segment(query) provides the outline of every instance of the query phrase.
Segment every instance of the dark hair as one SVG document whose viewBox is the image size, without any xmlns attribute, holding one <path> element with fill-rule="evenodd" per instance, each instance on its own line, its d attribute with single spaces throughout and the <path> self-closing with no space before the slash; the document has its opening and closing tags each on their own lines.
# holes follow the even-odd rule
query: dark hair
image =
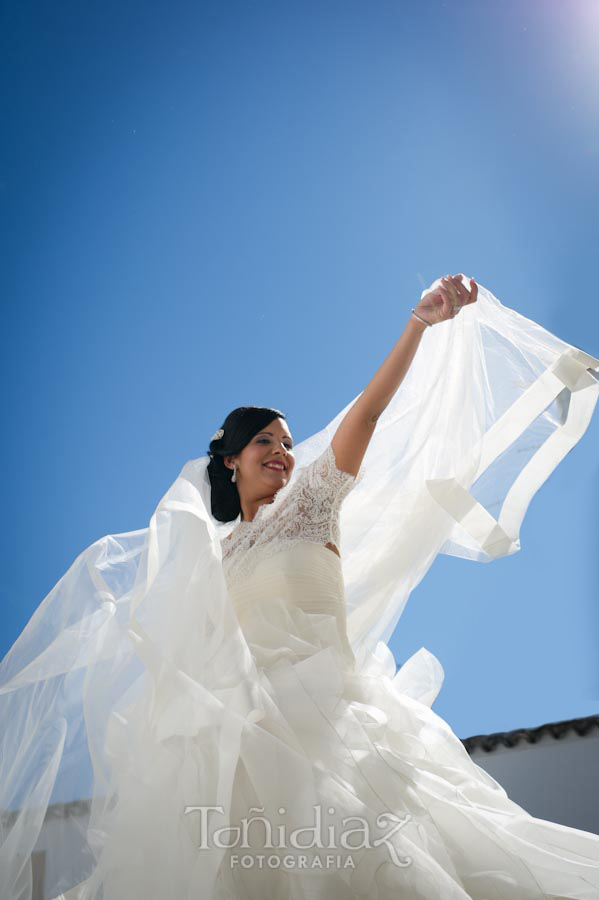
<svg viewBox="0 0 599 900">
<path fill-rule="evenodd" d="M 277 417 L 285 420 L 285 416 L 280 410 L 264 407 L 247 406 L 236 408 L 228 414 L 221 428 L 225 430 L 223 437 L 210 442 L 209 449 L 210 460 L 207 469 L 211 485 L 211 513 L 219 522 L 231 522 L 241 513 L 240 498 L 236 483 L 231 481 L 232 471 L 224 464 L 224 457 L 239 454 L 255 435 L 261 431 Z"/>
</svg>

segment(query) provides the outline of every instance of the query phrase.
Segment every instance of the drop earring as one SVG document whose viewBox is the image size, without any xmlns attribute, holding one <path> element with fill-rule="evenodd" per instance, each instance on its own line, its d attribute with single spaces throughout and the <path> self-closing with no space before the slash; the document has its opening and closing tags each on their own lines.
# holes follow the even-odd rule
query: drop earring
<svg viewBox="0 0 599 900">
<path fill-rule="evenodd" d="M 234 465 L 234 469 L 233 474 L 231 478 L 231 482 L 235 483 L 236 481 L 236 465 Z"/>
</svg>

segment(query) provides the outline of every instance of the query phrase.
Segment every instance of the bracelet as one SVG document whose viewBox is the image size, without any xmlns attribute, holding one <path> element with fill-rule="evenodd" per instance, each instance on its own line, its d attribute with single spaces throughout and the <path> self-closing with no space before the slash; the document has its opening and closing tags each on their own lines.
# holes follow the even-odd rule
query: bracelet
<svg viewBox="0 0 599 900">
<path fill-rule="evenodd" d="M 412 315 L 414 315 L 419 321 L 423 322 L 426 326 L 431 327 L 431 323 L 428 322 L 421 317 L 416 313 L 414 307 L 411 311 Z"/>
</svg>

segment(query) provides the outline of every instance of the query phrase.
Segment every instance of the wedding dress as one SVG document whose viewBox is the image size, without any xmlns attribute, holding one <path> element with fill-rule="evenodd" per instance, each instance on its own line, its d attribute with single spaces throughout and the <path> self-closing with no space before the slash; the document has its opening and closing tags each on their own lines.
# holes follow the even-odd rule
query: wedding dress
<svg viewBox="0 0 599 900">
<path fill-rule="evenodd" d="M 533 494 L 585 431 L 597 401 L 599 361 L 503 305 L 482 286 L 477 304 L 426 332 L 409 372 L 380 419 L 357 477 L 338 468 L 330 440 L 349 405 L 324 429 L 295 448 L 296 465 L 289 483 L 248 522 L 219 523 L 211 516 L 207 456 L 188 462 L 160 502 L 147 529 L 102 538 L 83 552 L 40 606 L 0 666 L 0 719 L 2 724 L 0 896 L 9 900 L 32 900 L 34 856 L 45 851 L 43 897 L 71 900 L 192 900 L 314 900 L 399 900 L 543 900 L 599 898 L 599 836 L 533 817 L 509 798 L 504 788 L 472 760 L 459 739 L 431 707 L 444 679 L 442 665 L 424 646 L 397 670 L 387 644 L 411 591 L 440 552 L 486 562 L 519 550 L 519 527 Z"/>
</svg>

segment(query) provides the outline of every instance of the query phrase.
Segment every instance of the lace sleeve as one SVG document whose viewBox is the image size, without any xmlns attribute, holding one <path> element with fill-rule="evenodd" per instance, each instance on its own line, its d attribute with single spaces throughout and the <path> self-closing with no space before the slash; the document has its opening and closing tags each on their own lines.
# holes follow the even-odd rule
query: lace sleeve
<svg viewBox="0 0 599 900">
<path fill-rule="evenodd" d="M 344 499 L 354 486 L 362 477 L 362 470 L 355 476 L 338 468 L 332 445 L 329 442 L 326 448 L 301 474 L 298 484 L 298 511 L 303 518 L 308 520 L 311 526 L 325 526 L 327 523 L 333 527 L 337 520 L 340 507 Z"/>
</svg>

